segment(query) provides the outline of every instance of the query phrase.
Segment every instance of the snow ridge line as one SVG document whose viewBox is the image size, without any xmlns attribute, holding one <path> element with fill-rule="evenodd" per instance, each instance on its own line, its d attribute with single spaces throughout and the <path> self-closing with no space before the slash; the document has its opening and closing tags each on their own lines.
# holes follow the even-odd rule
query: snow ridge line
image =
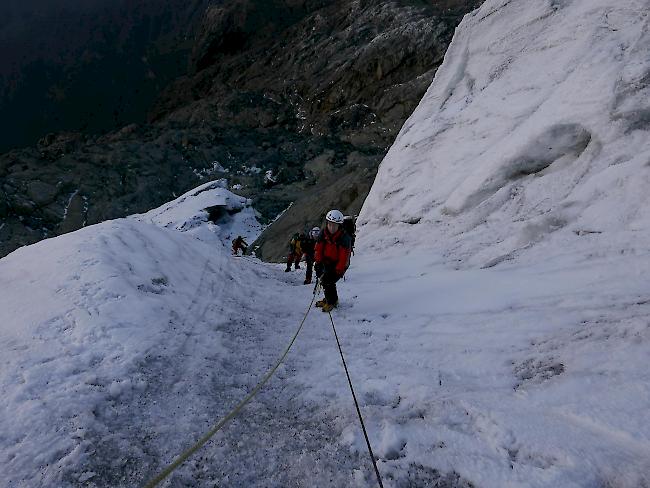
<svg viewBox="0 0 650 488">
<path fill-rule="evenodd" d="M 316 290 L 314 290 L 314 294 L 307 310 L 299 326 L 285 350 L 276 363 L 265 375 L 250 393 L 211 429 L 192 446 L 185 451 L 174 461 L 170 464 L 157 476 L 143 487 L 145 488 L 154 488 L 204 445 L 220 430 L 241 411 L 246 404 L 250 402 L 268 381 L 286 357 L 303 327 L 307 317 L 314 303 L 316 296 Z"/>
</svg>

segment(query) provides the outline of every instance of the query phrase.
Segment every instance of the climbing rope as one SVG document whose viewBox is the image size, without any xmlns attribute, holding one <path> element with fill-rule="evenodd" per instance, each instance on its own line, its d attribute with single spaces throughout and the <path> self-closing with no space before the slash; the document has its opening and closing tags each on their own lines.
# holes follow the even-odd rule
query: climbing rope
<svg viewBox="0 0 650 488">
<path fill-rule="evenodd" d="M 378 469 L 365 426 L 351 380 L 345 359 L 342 350 L 338 335 L 335 327 L 331 312 L 328 312 L 334 334 L 345 371 L 348 382 L 358 416 L 365 439 L 368 450 L 380 488 L 383 488 L 381 477 Z"/>
<path fill-rule="evenodd" d="M 271 377 L 286 357 L 301 330 L 312 307 L 316 296 L 314 291 L 312 299 L 306 312 L 298 328 L 284 352 L 276 363 L 266 374 L 250 393 L 211 429 L 191 447 L 185 451 L 174 461 L 170 464 L 157 476 L 146 484 L 143 488 L 154 488 L 198 450 L 225 425 L 229 421 L 235 417 L 243 408 L 259 391 Z"/>
</svg>

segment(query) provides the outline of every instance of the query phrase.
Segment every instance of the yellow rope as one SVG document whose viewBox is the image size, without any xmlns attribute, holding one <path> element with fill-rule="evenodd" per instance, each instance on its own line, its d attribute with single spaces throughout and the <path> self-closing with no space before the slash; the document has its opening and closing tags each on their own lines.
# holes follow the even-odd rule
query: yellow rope
<svg viewBox="0 0 650 488">
<path fill-rule="evenodd" d="M 266 374 L 263 378 L 248 395 L 210 430 L 191 447 L 185 451 L 174 461 L 170 464 L 157 476 L 146 484 L 143 488 L 153 488 L 161 482 L 200 448 L 229 421 L 237 415 L 242 409 L 259 391 L 271 377 L 286 357 L 301 330 L 312 307 L 316 294 L 315 292 L 309 306 L 298 328 L 286 349 L 277 362 Z"/>
</svg>

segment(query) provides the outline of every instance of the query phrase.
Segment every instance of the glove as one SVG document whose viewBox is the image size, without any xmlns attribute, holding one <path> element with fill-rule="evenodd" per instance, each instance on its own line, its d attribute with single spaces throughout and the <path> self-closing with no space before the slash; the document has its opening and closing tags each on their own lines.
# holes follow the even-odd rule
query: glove
<svg viewBox="0 0 650 488">
<path fill-rule="evenodd" d="M 320 278 L 322 275 L 324 270 L 324 266 L 323 263 L 318 262 L 320 263 L 315 263 L 314 268 L 315 273 L 317 278 Z"/>
</svg>

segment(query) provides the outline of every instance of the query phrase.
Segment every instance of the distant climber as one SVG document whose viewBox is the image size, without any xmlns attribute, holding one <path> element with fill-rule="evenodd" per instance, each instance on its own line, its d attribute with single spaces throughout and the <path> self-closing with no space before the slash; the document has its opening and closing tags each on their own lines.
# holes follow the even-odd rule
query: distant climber
<svg viewBox="0 0 650 488">
<path fill-rule="evenodd" d="M 349 266 L 351 251 L 351 238 L 342 227 L 344 216 L 339 210 L 333 209 L 327 213 L 326 218 L 327 223 L 320 235 L 315 247 L 315 272 L 323 287 L 325 298 L 316 303 L 316 307 L 321 307 L 323 312 L 329 312 L 338 305 L 338 297 L 336 283 L 344 274 Z"/>
<path fill-rule="evenodd" d="M 292 271 L 291 270 L 292 263 L 294 265 L 296 270 L 301 269 L 299 265 L 302 255 L 301 242 L 300 233 L 295 233 L 292 237 L 289 242 L 289 253 L 287 259 L 287 265 L 285 271 L 286 272 Z"/>
<path fill-rule="evenodd" d="M 303 284 L 310 284 L 312 281 L 312 276 L 315 252 L 315 245 L 320 233 L 320 227 L 314 227 L 310 232 L 301 239 L 301 248 L 306 264 L 306 276 Z"/>
<path fill-rule="evenodd" d="M 245 241 L 242 236 L 238 235 L 232 242 L 232 254 L 236 256 L 238 255 L 239 250 L 241 250 L 243 255 L 247 251 L 248 245 Z"/>
</svg>

